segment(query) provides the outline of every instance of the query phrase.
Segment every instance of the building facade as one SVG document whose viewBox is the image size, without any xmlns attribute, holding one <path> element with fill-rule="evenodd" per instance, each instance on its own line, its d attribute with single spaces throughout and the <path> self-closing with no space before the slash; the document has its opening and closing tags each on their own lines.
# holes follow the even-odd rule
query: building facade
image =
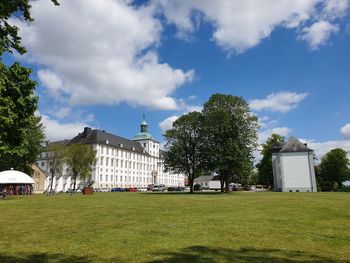
<svg viewBox="0 0 350 263">
<path fill-rule="evenodd" d="M 89 144 L 96 153 L 97 160 L 95 164 L 92 168 L 92 178 L 95 188 L 105 188 L 110 189 L 116 187 L 120 187 L 124 188 L 131 187 L 146 187 L 150 184 L 164 184 L 167 186 L 184 186 L 184 176 L 164 171 L 163 152 L 161 151 L 159 142 L 154 139 L 148 131 L 148 126 L 145 120 L 142 120 L 140 132 L 136 134 L 132 140 L 127 139 L 107 132 L 103 130 L 92 129 L 86 126 L 83 131 L 69 141 L 61 142 L 66 144 L 73 143 L 78 143 Z M 56 191 L 65 191 L 73 186 L 73 182 L 70 177 L 68 167 L 64 167 L 62 174 L 53 176 L 53 189 Z M 37 165 L 46 172 L 45 189 L 49 188 L 51 183 L 50 164 L 50 153 L 44 151 L 37 160 Z M 77 181 L 77 185 L 82 182 Z"/>
<path fill-rule="evenodd" d="M 33 173 L 32 177 L 35 183 L 34 186 L 34 192 L 37 193 L 43 193 L 45 189 L 45 186 L 46 174 L 43 170 L 39 168 L 37 164 L 34 164 L 30 167 L 32 167 Z"/>
<path fill-rule="evenodd" d="M 288 192 L 317 192 L 313 157 L 314 159 L 313 151 L 307 147 L 307 145 L 292 137 L 285 143 L 280 143 L 273 148 L 272 159 L 274 182 L 274 187 L 275 191 Z"/>
</svg>

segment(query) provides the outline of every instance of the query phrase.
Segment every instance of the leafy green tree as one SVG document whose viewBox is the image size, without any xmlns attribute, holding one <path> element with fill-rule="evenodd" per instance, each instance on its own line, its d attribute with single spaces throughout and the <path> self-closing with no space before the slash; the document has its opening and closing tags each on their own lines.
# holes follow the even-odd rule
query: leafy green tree
<svg viewBox="0 0 350 263">
<path fill-rule="evenodd" d="M 76 188 L 76 182 L 78 178 L 85 181 L 91 182 L 91 178 L 92 166 L 96 161 L 96 151 L 93 150 L 91 146 L 86 144 L 75 143 L 73 144 L 69 144 L 66 149 L 65 154 L 65 162 L 70 169 L 71 173 L 72 180 L 74 181 L 73 192 Z"/>
<path fill-rule="evenodd" d="M 204 105 L 203 111 L 204 121 L 203 129 L 205 150 L 204 151 L 206 169 L 217 172 L 221 182 L 221 191 L 224 191 L 224 183 L 226 187 L 225 191 L 228 191 L 229 183 L 236 179 L 245 182 L 253 167 L 252 163 L 253 157 L 253 152 L 257 146 L 257 137 L 258 124 L 257 117 L 251 115 L 248 103 L 241 97 L 219 94 L 213 94 L 210 98 Z"/>
<path fill-rule="evenodd" d="M 277 134 L 273 134 L 266 140 L 265 144 L 261 144 L 262 148 L 261 152 L 262 156 L 263 156 L 261 160 L 256 166 L 258 169 L 258 182 L 261 184 L 269 186 L 269 187 L 274 185 L 273 175 L 272 160 L 272 149 L 274 145 L 285 142 L 285 138 L 284 137 Z"/>
<path fill-rule="evenodd" d="M 319 166 L 318 178 L 321 190 L 326 191 L 336 191 L 342 189 L 342 183 L 350 178 L 350 171 L 349 167 L 350 163 L 347 157 L 347 153 L 344 149 L 337 148 L 330 151 L 323 157 Z"/>
<path fill-rule="evenodd" d="M 53 189 L 53 183 L 55 175 L 56 177 L 63 174 L 64 165 L 65 157 L 66 144 L 63 142 L 58 142 L 56 143 L 50 143 L 45 149 L 45 150 L 48 154 L 48 158 L 50 177 L 50 191 L 54 190 Z"/>
<path fill-rule="evenodd" d="M 41 144 L 44 138 L 43 128 L 40 122 L 40 118 L 34 115 L 37 108 L 38 99 L 34 94 L 34 90 L 36 86 L 36 82 L 30 79 L 31 70 L 21 66 L 18 62 L 9 67 L 2 63 L 1 56 L 6 52 L 11 52 L 16 51 L 20 54 L 27 52 L 21 43 L 21 39 L 18 34 L 19 30 L 16 26 L 10 24 L 9 19 L 14 15 L 21 20 L 29 22 L 33 20 L 30 14 L 30 4 L 29 0 L 9 0 L 0 2 L 0 170 L 12 168 L 31 174 L 32 171 L 30 166 L 35 160 L 38 154 L 41 150 Z M 59 3 L 55 0 L 51 0 L 56 4 Z"/>
<path fill-rule="evenodd" d="M 41 144 L 44 139 L 43 127 L 40 123 L 40 118 L 34 115 L 37 108 L 38 99 L 34 94 L 36 82 L 28 78 L 32 70 L 22 67 L 19 63 L 15 63 L 9 68 L 0 63 L 0 170 L 13 168 L 31 174 L 31 170 L 30 166 L 35 160 L 41 149 Z"/>
<path fill-rule="evenodd" d="M 202 156 L 201 151 L 202 139 L 203 137 L 201 132 L 202 122 L 202 115 L 198 112 L 192 112 L 179 117 L 173 124 L 173 129 L 167 130 L 164 136 L 167 142 L 165 146 L 166 150 L 165 158 L 164 162 L 166 169 L 179 173 L 185 174 L 188 178 L 190 186 L 190 192 L 193 193 L 193 185 L 194 179 L 200 176 L 202 171 Z"/>
</svg>

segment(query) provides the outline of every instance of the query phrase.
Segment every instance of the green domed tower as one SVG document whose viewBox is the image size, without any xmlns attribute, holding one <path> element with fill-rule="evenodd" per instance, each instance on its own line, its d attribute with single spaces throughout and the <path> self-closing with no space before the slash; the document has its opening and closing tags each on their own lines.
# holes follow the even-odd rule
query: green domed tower
<svg viewBox="0 0 350 263">
<path fill-rule="evenodd" d="M 145 120 L 145 115 L 143 115 L 143 119 L 140 126 L 140 132 L 135 135 L 133 139 L 133 140 L 137 141 L 144 140 L 152 140 L 153 138 L 151 134 L 149 133 L 148 132 L 148 125 L 146 121 Z"/>
</svg>

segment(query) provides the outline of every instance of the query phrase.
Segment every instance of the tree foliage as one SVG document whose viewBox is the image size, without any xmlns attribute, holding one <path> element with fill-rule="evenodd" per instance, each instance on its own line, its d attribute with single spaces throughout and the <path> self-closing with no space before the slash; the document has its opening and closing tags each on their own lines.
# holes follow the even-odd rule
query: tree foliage
<svg viewBox="0 0 350 263">
<path fill-rule="evenodd" d="M 6 0 L 0 2 L 0 56 L 5 52 L 11 52 L 15 50 L 21 54 L 23 54 L 26 52 L 25 48 L 21 43 L 21 39 L 18 34 L 19 30 L 17 26 L 10 24 L 9 20 L 13 15 L 19 19 L 29 22 L 33 21 L 30 12 L 31 5 L 29 0 Z M 55 5 L 59 4 L 57 0 L 51 0 Z"/>
<path fill-rule="evenodd" d="M 262 146 L 261 155 L 262 153 L 262 157 L 261 161 L 255 166 L 258 168 L 258 181 L 259 183 L 264 185 L 273 186 L 274 184 L 273 176 L 272 159 L 272 147 L 278 143 L 285 142 L 285 138 L 284 137 L 277 134 L 272 134 L 266 141 L 265 143 L 260 146 Z"/>
<path fill-rule="evenodd" d="M 74 181 L 73 192 L 76 188 L 76 184 L 77 178 L 91 183 L 92 166 L 96 161 L 96 152 L 92 149 L 90 145 L 77 143 L 67 145 L 65 152 L 65 162 L 69 168 L 71 172 L 71 177 Z"/>
<path fill-rule="evenodd" d="M 50 177 L 50 191 L 54 190 L 53 189 L 53 185 L 54 177 L 62 176 L 63 174 L 64 165 L 65 157 L 66 145 L 63 143 L 57 142 L 59 143 L 52 143 L 48 145 L 45 149 L 46 152 L 48 152 L 48 158 Z"/>
<path fill-rule="evenodd" d="M 337 191 L 341 189 L 343 182 L 350 179 L 350 171 L 349 167 L 350 163 L 347 157 L 347 152 L 340 148 L 336 148 L 328 152 L 322 159 L 317 173 L 318 177 L 319 185 L 323 191 Z"/>
<path fill-rule="evenodd" d="M 9 68 L 0 63 L 0 170 L 3 170 L 12 168 L 26 172 L 30 174 L 31 170 L 30 166 L 35 160 L 41 149 L 41 144 L 44 138 L 43 130 L 39 117 L 35 116 L 35 112 L 37 109 L 38 98 L 33 93 L 37 83 L 29 78 L 31 70 L 21 66 L 19 63 L 15 63 Z"/>
<path fill-rule="evenodd" d="M 210 98 L 204 105 L 203 112 L 203 118 L 204 122 L 203 131 L 205 142 L 205 164 L 207 169 L 218 173 L 221 181 L 222 191 L 225 182 L 227 192 L 229 183 L 235 179 L 245 182 L 252 171 L 253 152 L 257 145 L 257 134 L 258 126 L 257 117 L 251 115 L 248 103 L 241 97 L 219 94 L 213 94 Z"/>
<path fill-rule="evenodd" d="M 30 79 L 31 70 L 22 66 L 17 62 L 9 67 L 2 63 L 1 56 L 6 52 L 11 52 L 16 51 L 20 54 L 27 52 L 21 43 L 21 39 L 18 34 L 20 29 L 9 22 L 11 17 L 14 16 L 19 19 L 29 22 L 33 20 L 30 13 L 31 4 L 29 0 L 9 0 L 0 2 L 0 170 L 13 168 L 31 174 L 32 170 L 30 166 L 35 160 L 38 154 L 41 150 L 41 144 L 44 138 L 43 128 L 40 122 L 40 118 L 34 115 L 38 105 L 38 99 L 34 94 L 34 90 L 36 86 L 36 82 Z M 55 0 L 51 0 L 56 4 L 59 3 Z"/>
<path fill-rule="evenodd" d="M 188 177 L 190 186 L 190 192 L 193 193 L 193 180 L 201 175 L 202 169 L 202 153 L 201 149 L 203 136 L 202 131 L 202 115 L 198 112 L 192 112 L 179 117 L 173 124 L 173 128 L 165 132 L 165 137 L 167 142 L 165 148 L 166 148 L 165 161 L 165 168 L 175 172 L 184 174 Z"/>
</svg>

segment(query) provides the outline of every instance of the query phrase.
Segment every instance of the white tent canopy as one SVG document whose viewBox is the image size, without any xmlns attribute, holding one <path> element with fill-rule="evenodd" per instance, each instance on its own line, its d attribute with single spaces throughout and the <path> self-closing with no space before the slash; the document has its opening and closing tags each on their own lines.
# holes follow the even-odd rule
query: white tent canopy
<svg viewBox="0 0 350 263">
<path fill-rule="evenodd" d="M 24 173 L 19 171 L 13 170 L 8 170 L 6 171 L 0 172 L 0 184 L 35 184 L 34 180 L 31 177 Z"/>
</svg>

